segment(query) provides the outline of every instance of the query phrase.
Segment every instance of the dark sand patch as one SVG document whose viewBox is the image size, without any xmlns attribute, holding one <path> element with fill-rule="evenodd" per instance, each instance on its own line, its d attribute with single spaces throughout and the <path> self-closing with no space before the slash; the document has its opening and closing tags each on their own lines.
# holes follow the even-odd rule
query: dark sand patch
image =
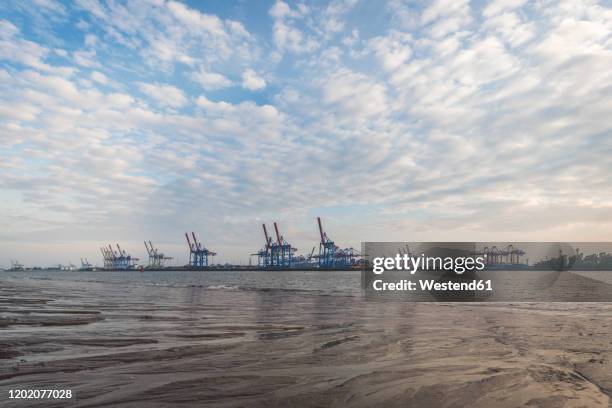
<svg viewBox="0 0 612 408">
<path fill-rule="evenodd" d="M 179 338 L 188 339 L 222 339 L 240 337 L 244 336 L 246 334 L 243 332 L 228 332 L 224 333 L 207 333 L 185 334 L 176 334 L 175 336 Z"/>
<path fill-rule="evenodd" d="M 55 360 L 47 362 L 32 363 L 28 362 L 12 367 L 0 367 L 0 379 L 8 379 L 28 375 L 58 372 L 77 372 L 83 370 L 97 369 L 111 366 L 136 363 L 179 359 L 197 355 L 201 355 L 222 350 L 231 346 L 223 345 L 225 346 L 194 346 L 176 347 L 167 349 L 149 350 L 137 352 L 129 352 L 90 356 L 72 359 Z"/>
<path fill-rule="evenodd" d="M 339 339 L 332 340 L 324 343 L 319 347 L 319 350 L 323 350 L 334 347 L 347 342 L 352 341 L 359 339 L 359 336 L 354 335 L 356 336 L 351 336 Z"/>
</svg>

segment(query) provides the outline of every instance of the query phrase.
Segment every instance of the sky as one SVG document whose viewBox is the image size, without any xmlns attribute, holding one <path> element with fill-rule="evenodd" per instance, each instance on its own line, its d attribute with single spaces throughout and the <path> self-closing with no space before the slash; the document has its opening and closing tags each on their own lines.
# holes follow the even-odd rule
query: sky
<svg viewBox="0 0 612 408">
<path fill-rule="evenodd" d="M 321 216 L 327 233 L 340 247 L 359 247 L 360 241 L 612 241 L 612 4 L 597 1 L 495 0 L 488 2 L 460 0 L 408 1 L 334 0 L 330 2 L 236 1 L 74 1 L 0 2 L 0 267 L 8 267 L 12 258 L 29 266 L 76 262 L 82 257 L 101 265 L 100 246 L 117 242 L 133 256 L 146 256 L 143 240 L 150 240 L 175 262 L 185 264 L 188 254 L 183 232 L 194 230 L 204 245 L 218 253 L 215 262 L 244 263 L 265 244 L 260 224 L 278 221 L 283 236 L 303 254 L 319 243 L 315 217 Z"/>
</svg>

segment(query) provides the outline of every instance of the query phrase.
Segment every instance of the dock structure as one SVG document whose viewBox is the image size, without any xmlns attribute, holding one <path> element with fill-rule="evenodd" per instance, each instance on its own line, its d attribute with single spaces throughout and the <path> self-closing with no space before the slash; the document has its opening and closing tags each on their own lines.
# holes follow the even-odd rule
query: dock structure
<svg viewBox="0 0 612 408">
<path fill-rule="evenodd" d="M 81 269 L 86 270 L 84 269 L 89 269 L 93 268 L 93 265 L 89 262 L 87 258 L 83 259 L 83 258 L 80 259 L 81 263 Z"/>
<path fill-rule="evenodd" d="M 318 263 L 319 267 L 329 268 L 333 268 L 335 265 L 335 253 L 337 248 L 335 244 L 327 235 L 323 230 L 320 216 L 317 220 L 320 236 L 319 250 Z"/>
<path fill-rule="evenodd" d="M 319 246 L 318 264 L 319 268 L 323 268 L 328 269 L 349 267 L 355 265 L 359 260 L 361 256 L 360 252 L 352 248 L 339 248 L 328 236 L 326 232 L 324 232 L 322 225 L 321 218 L 317 217 L 318 226 L 320 239 Z"/>
<path fill-rule="evenodd" d="M 139 258 L 133 257 L 120 248 L 119 244 L 117 242 L 117 251 L 113 251 L 112 245 L 109 244 L 108 247 L 100 247 L 103 257 L 104 267 L 105 269 L 120 270 L 126 270 L 134 268 Z"/>
<path fill-rule="evenodd" d="M 279 232 L 278 224 L 274 221 L 274 227 L 277 240 L 275 243 L 273 243 L 270 249 L 270 267 L 278 269 L 287 268 L 291 268 L 294 254 L 297 250 L 297 248 L 292 247 L 286 240 Z"/>
<path fill-rule="evenodd" d="M 105 269 L 113 269 L 114 261 L 114 254 L 111 246 L 110 245 L 107 247 L 101 247 L 100 250 L 102 254 L 103 258 L 103 265 Z"/>
<path fill-rule="evenodd" d="M 160 253 L 158 249 L 154 247 L 151 241 L 149 240 L 147 245 L 147 241 L 144 241 L 144 244 L 147 251 L 148 257 L 148 268 L 162 268 L 165 266 L 165 262 L 174 258 L 166 256 L 162 253 Z"/>
<path fill-rule="evenodd" d="M 314 247 L 308 256 L 295 256 L 297 249 L 292 246 L 280 233 L 278 223 L 274 222 L 274 227 L 275 239 L 269 235 L 265 224 L 262 224 L 265 241 L 263 248 L 251 255 L 258 257 L 258 267 L 262 269 L 315 268 L 324 269 L 351 268 L 359 264 L 361 257 L 361 253 L 353 248 L 340 248 L 331 240 L 323 229 L 321 218 L 317 217 L 320 241 L 318 254 L 315 253 L 317 247 Z"/>
<path fill-rule="evenodd" d="M 499 248 L 495 245 L 491 246 L 492 247 L 485 246 L 483 250 L 476 254 L 484 257 L 488 266 L 495 265 L 516 265 L 521 263 L 521 257 L 525 255 L 525 251 L 519 248 L 515 248 L 511 243 L 504 248 Z"/>
<path fill-rule="evenodd" d="M 258 257 L 257 268 L 267 270 L 302 269 L 306 270 L 319 269 L 323 270 L 336 269 L 352 269 L 364 262 L 362 255 L 356 250 L 352 248 L 339 248 L 324 230 L 321 218 L 317 217 L 318 230 L 320 241 L 318 247 L 314 246 L 309 253 L 298 255 L 297 249 L 290 244 L 281 233 L 278 222 L 273 222 L 274 232 L 270 234 L 264 222 L 262 226 L 265 240 L 263 247 L 257 252 L 250 255 Z M 224 268 L 241 269 L 243 265 L 213 265 L 213 260 L 217 253 L 205 247 L 202 242 L 198 240 L 194 231 L 185 235 L 189 252 L 189 263 L 175 270 Z M 114 248 L 111 244 L 100 247 L 105 270 L 132 270 L 136 268 L 139 259 L 130 255 L 117 244 Z M 161 253 L 150 240 L 144 242 L 148 257 L 148 264 L 145 268 L 158 270 L 169 269 L 166 265 L 167 261 L 174 259 Z M 490 250 L 486 247 L 487 254 L 497 260 L 506 255 L 509 262 L 518 262 L 520 255 L 525 253 L 510 246 L 501 252 L 494 247 Z M 81 259 L 81 270 L 93 270 L 97 269 L 86 259 Z M 250 258 L 248 267 L 252 268 Z M 143 271 L 145 266 L 139 266 Z"/>
<path fill-rule="evenodd" d="M 272 238 L 268 234 L 267 229 L 265 223 L 262 226 L 264 234 L 265 239 L 265 243 L 263 248 L 256 253 L 251 255 L 256 255 L 258 258 L 258 267 L 263 268 L 269 268 L 271 264 L 271 249 L 273 245 Z"/>
<path fill-rule="evenodd" d="M 193 268 L 201 269 L 205 268 L 209 266 L 209 257 L 213 258 L 213 257 L 218 254 L 204 247 L 202 243 L 198 242 L 194 232 L 192 232 L 193 244 L 190 240 L 188 233 L 185 233 L 190 253 L 189 262 L 189 266 Z"/>
<path fill-rule="evenodd" d="M 335 266 L 343 268 L 353 266 L 358 264 L 362 256 L 360 252 L 351 247 L 349 248 L 340 249 L 340 250 L 336 252 L 335 259 Z"/>
</svg>

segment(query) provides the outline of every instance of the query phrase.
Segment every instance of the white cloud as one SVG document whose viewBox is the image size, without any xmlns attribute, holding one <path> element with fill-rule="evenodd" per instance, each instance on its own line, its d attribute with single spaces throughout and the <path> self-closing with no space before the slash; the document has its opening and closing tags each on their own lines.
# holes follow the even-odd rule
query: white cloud
<svg viewBox="0 0 612 408">
<path fill-rule="evenodd" d="M 191 76 L 192 80 L 202 86 L 203 89 L 207 90 L 211 90 L 224 88 L 229 87 L 233 85 L 232 81 L 228 78 L 221 74 L 213 72 L 209 72 L 202 69 L 192 73 Z"/>
<path fill-rule="evenodd" d="M 73 56 L 74 62 L 78 65 L 90 68 L 99 66 L 96 57 L 96 50 L 90 50 L 86 51 L 82 50 L 74 52 Z"/>
<path fill-rule="evenodd" d="M 346 27 L 345 16 L 354 6 L 357 2 L 357 0 L 333 0 L 329 4 L 321 14 L 320 19 L 320 26 L 324 34 L 328 38 L 335 34 L 343 31 Z"/>
<path fill-rule="evenodd" d="M 251 69 L 247 69 L 242 75 L 242 84 L 243 88 L 253 91 L 257 91 L 262 89 L 266 87 L 266 81 L 262 77 L 258 76 L 256 72 Z"/>
<path fill-rule="evenodd" d="M 496 0 L 491 2 L 487 5 L 483 11 L 483 15 L 486 17 L 491 17 L 495 15 L 501 14 L 505 12 L 511 11 L 521 7 L 528 1 L 526 0 Z"/>
<path fill-rule="evenodd" d="M 287 3 L 281 0 L 277 0 L 275 4 L 270 8 L 269 13 L 272 17 L 276 19 L 291 18 L 300 18 L 306 15 L 309 11 L 308 7 L 305 4 L 301 3 L 297 5 L 296 9 L 292 9 Z"/>
<path fill-rule="evenodd" d="M 332 109 L 338 109 L 345 115 L 347 121 L 361 122 L 385 113 L 388 109 L 386 88 L 384 84 L 362 74 L 343 69 L 333 74 L 326 78 L 321 82 L 322 89 L 322 101 Z"/>
<path fill-rule="evenodd" d="M 85 37 L 84 41 L 85 45 L 89 47 L 93 47 L 97 45 L 98 41 L 98 37 L 92 34 L 86 34 Z"/>
<path fill-rule="evenodd" d="M 60 66 L 51 66 L 44 61 L 49 53 L 49 49 L 34 42 L 23 39 L 19 30 L 15 25 L 8 21 L 0 19 L 0 60 L 5 60 L 10 61 L 43 71 L 56 73 L 61 75 L 68 76 L 72 75 L 76 70 L 76 68 Z"/>
<path fill-rule="evenodd" d="M 221 36 L 225 34 L 225 30 L 221 19 L 214 15 L 204 14 L 181 3 L 176 1 L 171 1 L 167 3 L 168 11 L 181 23 L 184 24 L 188 27 L 198 30 L 209 32 L 216 35 Z"/>
<path fill-rule="evenodd" d="M 232 104 L 224 101 L 214 102 L 202 95 L 197 98 L 196 103 L 199 107 L 203 108 L 207 113 L 229 115 L 228 118 L 237 123 L 241 123 L 246 121 L 253 120 L 259 122 L 275 123 L 275 126 L 280 126 L 284 119 L 282 114 L 272 105 L 258 105 L 250 101 L 237 104 Z M 248 129 L 247 125 L 244 130 Z"/>
<path fill-rule="evenodd" d="M 108 82 L 108 78 L 102 73 L 98 71 L 93 71 L 91 74 L 91 78 L 92 80 L 101 84 L 107 84 Z"/>
<path fill-rule="evenodd" d="M 283 18 L 292 14 L 292 12 L 288 4 L 282 1 L 277 1 L 272 7 L 269 11 L 269 14 L 273 17 L 277 19 L 279 19 Z"/>
<path fill-rule="evenodd" d="M 472 20 L 469 0 L 434 0 L 423 12 L 421 16 L 421 23 L 425 25 L 429 25 L 429 31 L 433 38 L 439 39 L 451 33 L 456 32 L 470 24 Z"/>
<path fill-rule="evenodd" d="M 66 10 L 62 4 L 57 1 L 53 0 L 33 0 L 33 1 L 37 7 L 56 13 L 64 15 L 66 12 Z"/>
<path fill-rule="evenodd" d="M 409 33 L 404 33 L 393 31 L 390 35 L 382 37 L 375 37 L 369 41 L 369 46 L 381 62 L 384 69 L 390 71 L 396 69 L 406 62 L 410 58 L 411 54 L 410 42 L 413 40 Z"/>
<path fill-rule="evenodd" d="M 536 29 L 535 23 L 529 22 L 522 22 L 516 13 L 505 13 L 491 17 L 486 21 L 485 26 L 498 34 L 513 47 L 520 46 L 522 45 L 534 37 Z"/>
<path fill-rule="evenodd" d="M 302 31 L 287 23 L 281 20 L 279 20 L 274 23 L 273 34 L 275 42 L 278 48 L 282 50 L 287 50 L 296 53 L 310 52 L 318 48 L 319 44 L 315 39 L 306 37 L 302 32 Z"/>
<path fill-rule="evenodd" d="M 451 18 L 457 16 L 464 16 L 469 13 L 469 4 L 468 0 L 435 0 L 424 10 L 421 17 L 421 21 L 426 24 L 441 18 Z"/>
<path fill-rule="evenodd" d="M 178 88 L 174 86 L 161 84 L 139 83 L 139 89 L 153 99 L 160 105 L 175 108 L 179 108 L 187 104 L 188 101 L 183 92 Z"/>
<path fill-rule="evenodd" d="M 301 5 L 296 9 L 291 9 L 289 5 L 282 1 L 277 1 L 268 12 L 273 18 L 274 22 L 273 27 L 273 39 L 278 49 L 282 51 L 289 51 L 295 53 L 301 53 L 310 52 L 318 48 L 319 44 L 315 39 L 310 36 L 305 35 L 300 29 L 296 27 L 296 19 L 300 19 L 308 13 L 309 9 L 305 6 Z"/>
<path fill-rule="evenodd" d="M 46 69 L 46 64 L 42 61 L 48 54 L 48 49 L 30 41 L 19 39 L 20 31 L 15 25 L 8 21 L 4 20 L 0 20 L 0 58 L 13 61 L 28 66 L 40 69 Z"/>
<path fill-rule="evenodd" d="M 86 0 L 78 0 L 77 5 L 87 12 L 108 40 L 126 47 L 139 53 L 149 67 L 170 72 L 176 64 L 193 68 L 205 66 L 214 71 L 219 71 L 237 61 L 250 62 L 256 51 L 252 38 L 242 23 L 232 20 L 224 20 L 213 14 L 207 14 L 176 1 L 148 2 L 102 3 Z"/>
<path fill-rule="evenodd" d="M 215 102 L 211 101 L 201 94 L 196 100 L 196 104 L 201 107 L 209 111 L 216 112 L 228 112 L 232 110 L 233 106 L 228 103 L 223 101 L 219 102 Z"/>
</svg>

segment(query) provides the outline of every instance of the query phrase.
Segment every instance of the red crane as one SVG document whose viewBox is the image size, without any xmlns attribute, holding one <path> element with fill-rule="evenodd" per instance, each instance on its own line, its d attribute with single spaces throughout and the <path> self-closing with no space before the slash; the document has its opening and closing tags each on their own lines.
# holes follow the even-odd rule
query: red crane
<svg viewBox="0 0 612 408">
<path fill-rule="evenodd" d="M 194 244 L 197 250 L 200 250 L 201 248 L 201 243 L 198 243 L 194 232 L 192 232 L 192 236 L 194 241 Z"/>
<path fill-rule="evenodd" d="M 320 234 L 321 244 L 325 244 L 326 241 L 324 232 L 323 231 L 322 225 L 320 217 L 317 217 L 318 226 Z"/>
<path fill-rule="evenodd" d="M 193 251 L 194 249 L 194 247 L 193 247 L 191 242 L 190 241 L 188 233 L 185 233 L 186 240 L 187 240 L 190 251 Z"/>
<path fill-rule="evenodd" d="M 268 235 L 265 223 L 263 224 L 262 225 L 266 242 L 266 248 L 270 248 L 271 239 Z"/>
<path fill-rule="evenodd" d="M 280 233 L 279 235 L 279 230 L 276 222 L 274 222 L 274 226 L 276 234 L 277 240 L 277 242 L 279 246 L 282 245 L 281 238 Z"/>
</svg>

